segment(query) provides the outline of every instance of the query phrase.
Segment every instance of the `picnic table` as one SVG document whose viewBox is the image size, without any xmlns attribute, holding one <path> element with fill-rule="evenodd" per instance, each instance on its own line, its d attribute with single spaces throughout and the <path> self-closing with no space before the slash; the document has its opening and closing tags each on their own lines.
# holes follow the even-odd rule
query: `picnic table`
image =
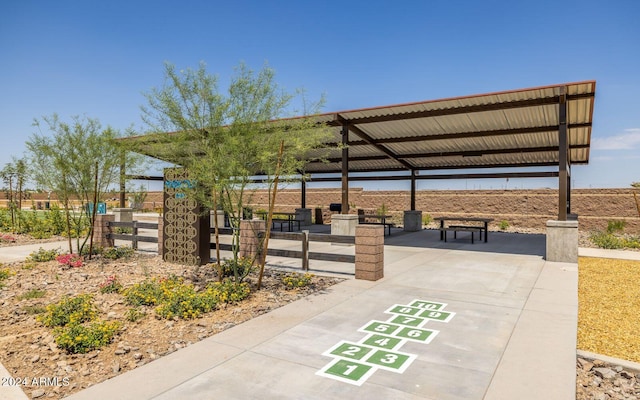
<svg viewBox="0 0 640 400">
<path fill-rule="evenodd" d="M 283 227 L 286 223 L 289 232 L 293 231 L 294 224 L 297 224 L 297 230 L 300 230 L 300 220 L 296 219 L 297 213 L 293 212 L 274 212 L 272 218 L 272 229 L 275 229 L 276 224 L 280 224 L 280 231 L 283 231 Z M 268 213 L 266 212 L 256 212 L 262 219 L 266 220 Z"/>
<path fill-rule="evenodd" d="M 389 237 L 391 233 L 391 226 L 394 224 L 386 222 L 386 219 L 393 217 L 390 215 L 384 215 L 370 214 L 372 215 L 363 214 L 359 212 L 358 215 L 360 224 L 364 224 L 381 225 L 388 230 Z"/>
<path fill-rule="evenodd" d="M 474 232 L 479 232 L 480 238 L 482 241 L 482 235 L 484 231 L 484 242 L 488 242 L 488 223 L 494 220 L 490 218 L 469 217 L 451 216 L 435 217 L 434 221 L 440 221 L 440 240 L 444 240 L 446 243 L 446 231 L 453 231 L 455 236 L 458 231 L 466 231 L 471 232 L 471 241 L 474 242 L 473 235 Z M 461 222 L 465 224 L 450 224 L 444 225 L 448 222 Z M 465 223 L 481 223 L 481 225 L 475 224 L 471 225 Z"/>
</svg>

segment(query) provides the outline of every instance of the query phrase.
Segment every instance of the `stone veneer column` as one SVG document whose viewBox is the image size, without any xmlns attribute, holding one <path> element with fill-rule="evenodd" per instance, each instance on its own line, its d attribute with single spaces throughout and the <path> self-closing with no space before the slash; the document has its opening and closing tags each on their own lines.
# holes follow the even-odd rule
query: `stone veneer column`
<svg viewBox="0 0 640 400">
<path fill-rule="evenodd" d="M 261 247 L 261 240 L 258 236 L 260 232 L 264 233 L 266 230 L 266 221 L 259 219 L 254 219 L 250 220 L 242 220 L 240 223 L 240 243 L 239 256 L 254 259 L 257 264 L 261 261 L 256 257 Z"/>
<path fill-rule="evenodd" d="M 384 277 L 384 226 L 380 225 L 358 225 L 355 229 L 355 278 L 360 279 L 374 281 L 378 280 Z"/>
<path fill-rule="evenodd" d="M 578 221 L 573 220 L 563 221 L 547 220 L 546 249 L 546 260 L 555 262 L 578 263 Z"/>
<path fill-rule="evenodd" d="M 112 233 L 110 228 L 107 226 L 107 222 L 115 222 L 115 215 L 111 214 L 96 214 L 94 224 L 94 244 L 101 247 L 114 247 L 114 240 L 107 238 L 107 234 Z"/>
</svg>

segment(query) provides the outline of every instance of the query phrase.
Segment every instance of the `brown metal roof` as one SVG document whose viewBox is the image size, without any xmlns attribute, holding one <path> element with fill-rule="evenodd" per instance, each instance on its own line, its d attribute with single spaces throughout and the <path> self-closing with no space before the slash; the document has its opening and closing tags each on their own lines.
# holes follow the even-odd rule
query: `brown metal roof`
<svg viewBox="0 0 640 400">
<path fill-rule="evenodd" d="M 590 143 L 596 81 L 585 81 L 517 90 L 329 113 L 318 115 L 318 122 L 330 125 L 335 142 L 329 144 L 328 162 L 309 162 L 306 167 L 305 173 L 340 173 L 342 150 L 336 146 L 342 142 L 341 131 L 345 124 L 349 130 L 349 172 L 358 172 L 515 167 L 558 166 L 560 161 L 559 152 L 559 106 L 565 92 L 567 106 L 568 164 L 586 164 L 589 160 Z M 172 146 L 148 146 L 149 151 L 145 152 L 144 140 L 170 142 L 170 134 L 137 137 L 139 151 L 162 160 L 179 163 L 179 156 Z"/>
<path fill-rule="evenodd" d="M 330 113 L 320 115 L 320 120 L 334 127 L 335 144 L 341 143 L 341 129 L 344 124 L 349 127 L 349 172 L 449 169 L 547 166 L 559 166 L 559 107 L 562 90 L 566 93 L 570 164 L 588 164 L 595 90 L 595 80 L 519 90 Z M 341 173 L 341 149 L 335 148 L 330 151 L 328 163 L 314 162 L 307 165 L 306 173 Z"/>
</svg>

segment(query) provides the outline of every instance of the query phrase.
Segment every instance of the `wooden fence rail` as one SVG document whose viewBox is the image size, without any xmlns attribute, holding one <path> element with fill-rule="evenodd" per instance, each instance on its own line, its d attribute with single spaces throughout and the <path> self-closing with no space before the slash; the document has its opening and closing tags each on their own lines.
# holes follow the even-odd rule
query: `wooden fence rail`
<svg viewBox="0 0 640 400">
<path fill-rule="evenodd" d="M 118 227 L 128 229 L 132 229 L 132 234 L 116 233 L 111 233 L 107 234 L 107 238 L 120 240 L 131 241 L 133 250 L 138 248 L 138 242 L 158 243 L 158 237 L 138 235 L 138 229 L 158 229 L 158 223 L 151 223 L 134 221 L 128 222 L 117 222 L 107 221 L 107 227 Z"/>
</svg>

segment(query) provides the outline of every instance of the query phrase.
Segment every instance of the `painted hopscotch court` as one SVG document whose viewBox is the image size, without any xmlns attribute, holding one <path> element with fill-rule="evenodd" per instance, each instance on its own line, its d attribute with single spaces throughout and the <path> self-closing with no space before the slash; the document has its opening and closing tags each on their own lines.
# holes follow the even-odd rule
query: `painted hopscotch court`
<svg viewBox="0 0 640 400">
<path fill-rule="evenodd" d="M 321 355 L 334 359 L 315 374 L 324 377 L 359 386 L 363 383 L 378 370 L 382 370 L 402 374 L 418 356 L 400 350 L 404 344 L 410 341 L 427 345 L 438 335 L 439 331 L 423 327 L 430 321 L 435 321 L 447 323 L 455 316 L 455 312 L 445 311 L 446 303 L 415 299 L 407 305 L 395 304 L 383 312 L 391 315 L 386 321 L 372 320 L 357 330 L 365 335 L 359 342 L 341 341 Z"/>
</svg>

